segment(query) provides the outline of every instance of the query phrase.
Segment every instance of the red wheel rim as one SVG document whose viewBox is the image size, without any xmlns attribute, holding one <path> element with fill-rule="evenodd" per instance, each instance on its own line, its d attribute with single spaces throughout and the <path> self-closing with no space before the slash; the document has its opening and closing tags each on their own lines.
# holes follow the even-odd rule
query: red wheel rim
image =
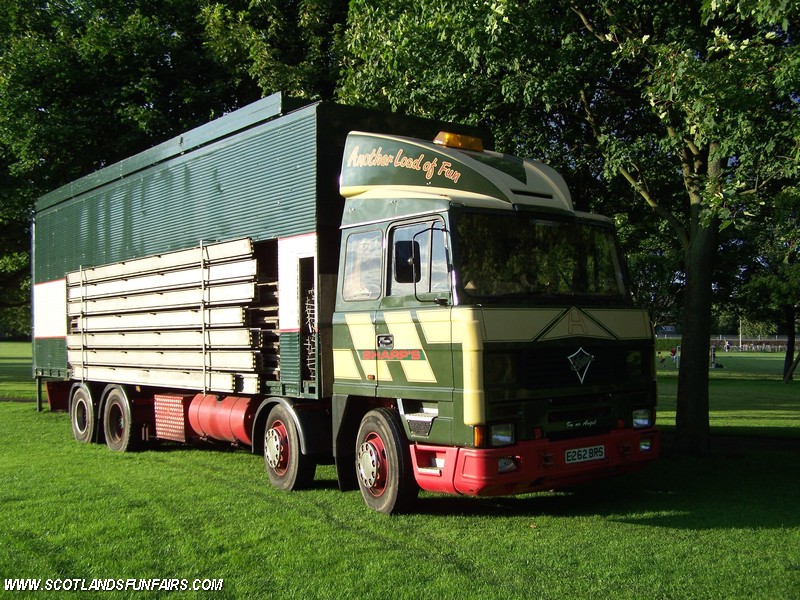
<svg viewBox="0 0 800 600">
<path fill-rule="evenodd" d="M 280 420 L 275 420 L 267 434 L 267 448 L 268 458 L 270 465 L 278 476 L 282 476 L 286 473 L 289 462 L 289 452 L 288 433 L 286 427 Z"/>
<path fill-rule="evenodd" d="M 372 496 L 379 497 L 385 493 L 388 479 L 388 471 L 385 446 L 379 434 L 375 432 L 371 432 L 366 436 L 365 441 L 359 446 L 359 476 L 362 483 Z"/>
</svg>

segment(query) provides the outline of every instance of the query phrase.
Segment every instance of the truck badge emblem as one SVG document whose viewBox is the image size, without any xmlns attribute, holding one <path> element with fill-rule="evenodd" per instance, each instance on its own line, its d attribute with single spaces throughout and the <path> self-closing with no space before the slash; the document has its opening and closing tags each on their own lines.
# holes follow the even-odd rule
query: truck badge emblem
<svg viewBox="0 0 800 600">
<path fill-rule="evenodd" d="M 583 383 L 589 367 L 594 360 L 594 356 L 588 353 L 581 347 L 578 351 L 567 357 L 571 365 L 571 370 L 575 372 L 577 375 L 581 384 Z"/>
</svg>

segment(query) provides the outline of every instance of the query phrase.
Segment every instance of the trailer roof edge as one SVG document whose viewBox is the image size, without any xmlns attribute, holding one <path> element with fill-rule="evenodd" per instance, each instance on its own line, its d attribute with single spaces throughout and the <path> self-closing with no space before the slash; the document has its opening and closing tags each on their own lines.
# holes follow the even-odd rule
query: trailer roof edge
<svg viewBox="0 0 800 600">
<path fill-rule="evenodd" d="M 82 177 L 43 195 L 36 201 L 36 211 L 38 212 L 64 201 L 174 157 L 227 137 L 302 107 L 311 103 L 290 98 L 282 92 L 278 92 L 174 137 L 153 147 Z"/>
</svg>

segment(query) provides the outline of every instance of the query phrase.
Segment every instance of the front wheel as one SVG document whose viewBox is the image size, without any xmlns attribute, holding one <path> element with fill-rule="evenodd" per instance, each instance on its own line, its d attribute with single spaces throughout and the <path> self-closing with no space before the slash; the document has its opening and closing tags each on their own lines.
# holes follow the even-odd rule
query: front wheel
<svg viewBox="0 0 800 600">
<path fill-rule="evenodd" d="M 356 472 L 361 494 L 366 504 L 374 510 L 387 514 L 393 514 L 407 511 L 416 499 L 419 489 L 413 476 L 413 470 L 408 446 L 399 417 L 395 411 L 385 408 L 378 408 L 367 413 L 362 420 L 356 440 Z"/>
<path fill-rule="evenodd" d="M 299 435 L 294 421 L 288 409 L 281 405 L 276 405 L 269 413 L 264 439 L 264 454 L 266 470 L 272 485 L 279 489 L 290 491 L 309 487 L 315 476 L 316 464 L 312 457 L 302 454 Z"/>
</svg>

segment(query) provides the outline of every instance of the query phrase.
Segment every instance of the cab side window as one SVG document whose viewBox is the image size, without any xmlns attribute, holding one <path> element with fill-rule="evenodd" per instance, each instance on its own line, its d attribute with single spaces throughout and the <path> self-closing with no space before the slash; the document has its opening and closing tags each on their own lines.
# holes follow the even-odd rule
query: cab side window
<svg viewBox="0 0 800 600">
<path fill-rule="evenodd" d="M 412 296 L 416 294 L 444 291 L 449 289 L 449 276 L 444 227 L 438 220 L 395 227 L 390 234 L 392 252 L 388 296 Z"/>
<path fill-rule="evenodd" d="M 382 231 L 369 231 L 356 233 L 349 236 L 346 242 L 344 271 L 342 291 L 344 301 L 357 301 L 379 299 L 381 292 L 382 244 Z"/>
</svg>

